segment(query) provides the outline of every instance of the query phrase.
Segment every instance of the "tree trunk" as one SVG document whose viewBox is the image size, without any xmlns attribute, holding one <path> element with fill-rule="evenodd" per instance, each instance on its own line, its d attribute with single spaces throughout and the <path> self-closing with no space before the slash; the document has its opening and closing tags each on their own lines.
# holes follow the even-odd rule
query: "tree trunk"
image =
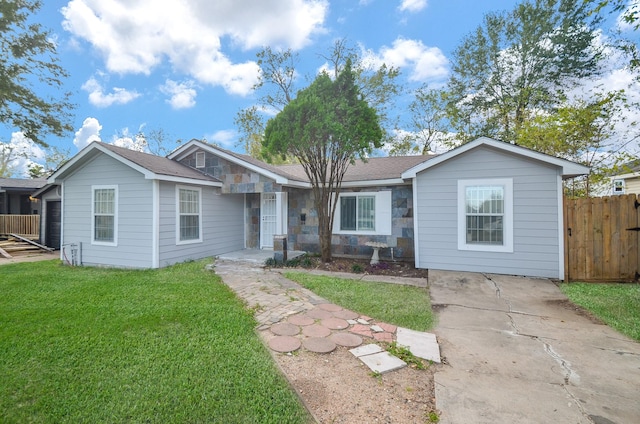
<svg viewBox="0 0 640 424">
<path fill-rule="evenodd" d="M 328 225 L 328 218 L 326 217 L 323 219 L 319 217 L 319 228 L 318 226 L 321 258 L 323 262 L 331 262 L 332 258 L 331 245 L 332 232 Z"/>
</svg>

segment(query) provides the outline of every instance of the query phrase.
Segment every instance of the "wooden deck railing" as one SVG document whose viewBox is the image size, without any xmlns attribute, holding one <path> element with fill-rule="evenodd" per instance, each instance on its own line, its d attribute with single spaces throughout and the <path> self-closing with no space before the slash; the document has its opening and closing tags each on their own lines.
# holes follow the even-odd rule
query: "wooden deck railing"
<svg viewBox="0 0 640 424">
<path fill-rule="evenodd" d="M 34 238 L 39 237 L 40 219 L 40 215 L 0 215 L 0 234 L 8 234 L 12 233 L 27 237 Z"/>
</svg>

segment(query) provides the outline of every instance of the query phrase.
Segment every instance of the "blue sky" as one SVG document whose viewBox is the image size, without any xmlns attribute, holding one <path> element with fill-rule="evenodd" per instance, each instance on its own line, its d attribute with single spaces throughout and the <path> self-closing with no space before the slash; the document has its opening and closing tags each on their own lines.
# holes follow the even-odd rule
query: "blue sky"
<svg viewBox="0 0 640 424">
<path fill-rule="evenodd" d="M 256 100 L 250 89 L 257 75 L 256 54 L 262 45 L 293 49 L 300 54 L 300 75 L 314 75 L 325 62 L 318 54 L 327 53 L 336 39 L 345 38 L 351 43 L 359 45 L 371 58 L 399 67 L 409 87 L 416 87 L 424 83 L 443 84 L 448 78 L 450 56 L 463 37 L 480 25 L 484 14 L 491 11 L 510 10 L 519 2 L 512 0 L 216 0 L 188 0 L 159 2 L 155 0 L 47 0 L 35 19 L 53 31 L 62 65 L 71 73 L 65 88 L 73 92 L 75 132 L 63 138 L 49 137 L 45 140 L 52 145 L 70 149 L 73 154 L 96 138 L 108 142 L 132 136 L 139 131 L 163 130 L 172 140 L 202 138 L 236 151 L 237 132 L 233 121 L 238 110 L 253 105 Z M 7 142 L 17 129 L 0 127 L 0 140 Z"/>
</svg>

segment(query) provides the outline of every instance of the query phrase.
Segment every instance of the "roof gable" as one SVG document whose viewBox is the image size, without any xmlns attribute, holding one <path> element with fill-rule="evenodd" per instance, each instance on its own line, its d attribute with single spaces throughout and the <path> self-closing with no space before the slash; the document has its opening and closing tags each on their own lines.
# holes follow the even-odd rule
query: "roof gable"
<svg viewBox="0 0 640 424">
<path fill-rule="evenodd" d="M 477 139 L 440 155 L 433 159 L 422 163 L 409 169 L 402 174 L 402 178 L 415 178 L 417 174 L 429 168 L 437 165 L 481 146 L 487 146 L 491 148 L 538 161 L 550 165 L 561 168 L 563 178 L 569 178 L 587 174 L 589 173 L 590 168 L 580 164 L 541 153 L 536 151 L 512 144 L 485 137 L 481 137 Z"/>
<path fill-rule="evenodd" d="M 194 139 L 179 147 L 167 156 L 170 159 L 178 161 L 193 153 L 196 150 L 201 149 L 236 164 L 265 176 L 273 180 L 279 184 L 286 184 L 307 183 L 306 175 L 302 180 L 298 176 L 289 174 L 278 167 L 254 158 L 248 155 L 241 154 L 224 149 L 199 140 Z"/>
<path fill-rule="evenodd" d="M 105 154 L 141 173 L 147 179 L 152 179 L 216 186 L 220 186 L 221 182 L 211 176 L 202 173 L 194 169 L 167 158 L 136 151 L 100 142 L 92 142 L 53 174 L 47 181 L 51 183 L 55 183 L 69 175 L 98 154 Z"/>
</svg>

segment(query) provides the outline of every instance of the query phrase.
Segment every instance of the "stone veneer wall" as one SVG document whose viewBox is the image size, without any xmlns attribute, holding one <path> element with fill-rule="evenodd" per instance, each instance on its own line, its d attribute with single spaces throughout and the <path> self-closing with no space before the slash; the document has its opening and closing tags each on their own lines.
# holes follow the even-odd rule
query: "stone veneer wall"
<svg viewBox="0 0 640 424">
<path fill-rule="evenodd" d="M 222 193 L 245 193 L 245 220 L 246 248 L 260 248 L 259 236 L 260 232 L 260 193 L 265 193 L 282 191 L 282 186 L 267 178 L 242 166 L 235 164 L 205 151 L 205 168 L 195 168 L 196 162 L 196 152 L 179 161 L 183 164 L 199 170 L 217 178 L 223 183 Z"/>
<path fill-rule="evenodd" d="M 223 193 L 269 193 L 282 191 L 282 186 L 270 179 L 239 165 L 235 164 L 208 152 L 205 152 L 205 168 L 196 168 L 196 152 L 179 161 L 183 164 L 206 173 L 222 181 L 223 185 L 222 190 Z"/>
<path fill-rule="evenodd" d="M 245 194 L 245 216 L 246 222 L 245 226 L 246 230 L 246 247 L 253 249 L 260 249 L 260 243 L 259 237 L 260 231 L 260 211 L 261 201 L 259 193 L 251 193 L 249 194 Z"/>
<path fill-rule="evenodd" d="M 334 254 L 365 256 L 371 256 L 373 249 L 364 244 L 369 241 L 382 242 L 393 248 L 393 255 L 395 259 L 410 260 L 414 258 L 413 209 L 413 197 L 411 186 L 393 186 L 362 189 L 366 191 L 392 190 L 392 234 L 388 236 L 352 235 L 332 235 L 332 250 Z M 313 206 L 312 194 L 310 190 L 289 189 L 288 226 L 288 241 L 290 249 L 319 253 L 318 219 Z M 391 254 L 390 249 L 380 249 L 381 258 L 390 258 Z M 301 214 L 306 214 L 306 219 L 304 225 L 300 222 Z M 343 189 L 342 192 L 349 192 L 354 190 Z"/>
</svg>

